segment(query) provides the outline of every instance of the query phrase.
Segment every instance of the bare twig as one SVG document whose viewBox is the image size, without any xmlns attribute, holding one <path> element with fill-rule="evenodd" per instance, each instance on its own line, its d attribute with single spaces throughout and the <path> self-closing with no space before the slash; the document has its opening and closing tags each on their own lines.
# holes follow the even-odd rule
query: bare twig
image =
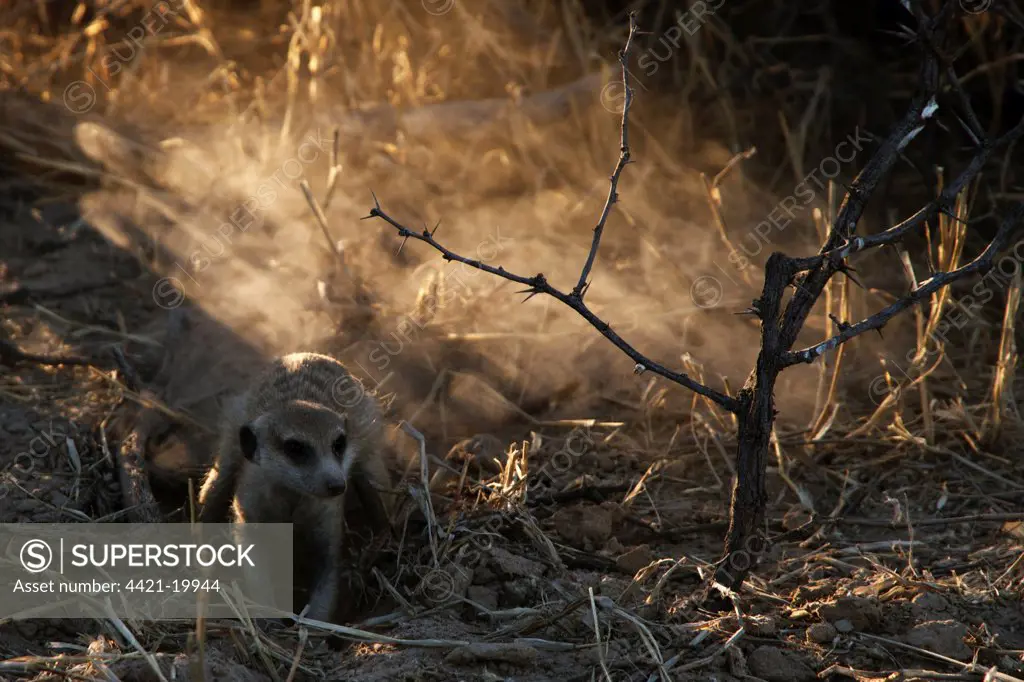
<svg viewBox="0 0 1024 682">
<path fill-rule="evenodd" d="M 637 25 L 635 16 L 631 15 L 628 35 L 625 46 L 619 54 L 623 83 L 625 92 L 620 131 L 620 157 L 610 178 L 609 192 L 599 220 L 593 231 L 592 244 L 578 281 L 571 294 L 575 298 L 582 299 L 589 284 L 587 280 L 596 258 L 604 228 L 612 207 L 618 200 L 617 187 L 622 171 L 630 161 L 630 150 L 628 140 L 628 117 L 633 95 L 628 79 L 628 57 Z"/>
<path fill-rule="evenodd" d="M 792 259 L 797 271 L 813 270 L 827 262 L 834 268 L 838 267 L 851 255 L 880 246 L 894 244 L 900 241 L 908 234 L 920 228 L 940 213 L 951 213 L 957 197 L 984 166 L 995 150 L 1011 144 L 1024 136 L 1024 117 L 1016 126 L 993 142 L 983 143 L 980 150 L 958 177 L 943 190 L 939 197 L 902 222 L 881 232 L 863 237 L 854 237 L 848 240 L 844 244 L 809 258 L 800 258 Z"/>
<path fill-rule="evenodd" d="M 440 252 L 445 261 L 455 261 L 526 286 L 527 300 L 538 294 L 546 294 L 572 308 L 636 363 L 635 372 L 650 371 L 691 390 L 711 400 L 726 409 L 735 412 L 740 404 L 733 398 L 700 383 L 684 373 L 673 371 L 647 358 L 613 331 L 610 325 L 593 313 L 576 292 L 565 293 L 550 285 L 542 273 L 528 277 L 509 272 L 500 266 L 493 266 L 474 259 L 464 257 L 448 249 L 434 239 L 435 231 L 427 230 L 416 232 L 406 227 L 384 212 L 374 194 L 375 204 L 366 218 L 378 218 L 393 226 L 403 239 L 414 239 L 424 242 Z M 630 98 L 627 97 L 622 120 L 622 141 L 629 139 L 626 131 Z M 612 184 L 616 183 L 623 162 L 620 156 L 620 164 L 612 178 Z M 581 281 L 585 280 L 586 274 L 592 264 L 592 258 L 588 258 Z M 631 35 L 636 29 L 636 14 L 630 17 Z M 600 230 L 595 228 L 595 239 L 592 250 L 599 244 Z M 624 85 L 628 94 L 628 71 L 623 70 Z M 610 200 L 615 193 L 614 188 L 609 195 Z M 599 228 L 603 225 L 603 216 Z M 624 53 L 623 59 L 629 57 Z"/>
<path fill-rule="evenodd" d="M 838 334 L 824 342 L 799 351 L 787 353 L 783 356 L 783 365 L 787 366 L 799 363 L 810 363 L 818 357 L 866 331 L 882 328 L 893 317 L 900 312 L 923 301 L 933 293 L 969 275 L 989 272 L 993 266 L 993 260 L 1007 245 L 1010 239 L 1024 224 L 1024 204 L 1020 204 L 1005 218 L 996 235 L 983 252 L 971 262 L 951 272 L 940 272 L 923 282 L 909 295 L 899 300 L 875 314 L 855 324 L 844 326 Z"/>
</svg>

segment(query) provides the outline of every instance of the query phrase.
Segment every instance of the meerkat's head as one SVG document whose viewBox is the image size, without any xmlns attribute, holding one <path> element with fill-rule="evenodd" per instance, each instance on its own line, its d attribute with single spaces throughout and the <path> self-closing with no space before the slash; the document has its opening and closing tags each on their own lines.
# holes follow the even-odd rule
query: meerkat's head
<svg viewBox="0 0 1024 682">
<path fill-rule="evenodd" d="M 298 492 L 317 497 L 335 497 L 345 492 L 352 467 L 357 454 L 356 443 L 350 442 L 347 431 L 345 415 L 318 404 L 304 401 L 291 401 L 242 425 L 239 430 L 239 444 L 246 459 L 257 465 L 276 483 Z"/>
</svg>

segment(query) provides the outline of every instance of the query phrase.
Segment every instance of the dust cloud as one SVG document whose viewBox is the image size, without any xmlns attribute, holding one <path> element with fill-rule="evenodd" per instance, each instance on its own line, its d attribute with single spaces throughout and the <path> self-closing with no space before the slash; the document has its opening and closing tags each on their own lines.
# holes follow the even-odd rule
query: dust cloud
<svg viewBox="0 0 1024 682">
<path fill-rule="evenodd" d="M 437 228 L 436 239 L 454 252 L 527 276 L 543 272 L 557 288 L 571 290 L 586 258 L 618 154 L 621 99 L 613 97 L 618 69 L 587 56 L 551 12 L 529 16 L 491 2 L 486 10 L 425 14 L 417 3 L 405 3 L 408 16 L 363 7 L 372 36 L 346 35 L 345 10 L 329 7 L 321 25 L 337 30 L 316 80 L 303 71 L 297 100 L 269 74 L 254 105 L 194 64 L 183 66 L 152 54 L 120 91 L 119 115 L 79 124 L 78 144 L 114 177 L 84 202 L 85 215 L 112 241 L 137 253 L 160 278 L 151 292 L 166 326 L 185 310 L 199 311 L 174 339 L 166 400 L 211 421 L 221 396 L 243 385 L 259 360 L 275 353 L 319 349 L 339 355 L 390 403 L 394 416 L 410 419 L 429 436 L 455 438 L 520 420 L 655 414 L 676 417 L 691 409 L 692 396 L 680 388 L 633 373 L 633 363 L 572 311 L 541 295 L 524 302 L 523 287 L 444 259 L 426 244 L 403 240 L 383 220 L 363 220 L 377 196 L 384 211 L 413 230 Z M 812 254 L 819 242 L 808 213 L 758 247 L 745 271 L 734 263 L 718 234 L 699 173 L 716 174 L 734 154 L 720 145 L 681 130 L 678 98 L 637 86 L 630 126 L 633 161 L 624 171 L 585 298 L 592 309 L 641 352 L 673 369 L 700 368 L 708 384 L 738 390 L 755 362 L 760 332 L 755 319 L 739 315 L 760 292 L 761 265 L 773 249 Z M 733 239 L 741 240 L 779 201 L 745 179 L 741 165 L 721 185 L 722 209 Z M 811 418 L 819 385 L 818 368 L 797 367 L 778 384 L 783 423 L 804 423 Z M 337 129 L 339 174 L 325 212 L 330 243 L 299 186 L 303 179 L 324 205 Z M 253 29 L 255 17 L 211 17 L 225 42 Z M 146 96 L 146 74 L 161 73 L 171 95 Z M 810 340 L 826 331 L 818 313 L 808 322 Z"/>
</svg>

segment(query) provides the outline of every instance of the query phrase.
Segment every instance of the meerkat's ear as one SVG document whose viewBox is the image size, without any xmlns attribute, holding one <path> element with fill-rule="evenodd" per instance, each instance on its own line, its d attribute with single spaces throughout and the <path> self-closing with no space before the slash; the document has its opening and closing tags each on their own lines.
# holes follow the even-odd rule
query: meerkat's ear
<svg viewBox="0 0 1024 682">
<path fill-rule="evenodd" d="M 257 437 L 254 429 L 251 423 L 248 423 L 239 428 L 239 442 L 243 455 L 247 460 L 252 461 L 255 455 L 258 445 Z"/>
</svg>

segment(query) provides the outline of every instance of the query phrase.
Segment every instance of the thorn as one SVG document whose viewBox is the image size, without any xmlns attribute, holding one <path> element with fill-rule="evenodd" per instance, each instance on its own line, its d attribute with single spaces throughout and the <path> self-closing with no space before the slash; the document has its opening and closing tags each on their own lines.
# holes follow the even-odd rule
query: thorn
<svg viewBox="0 0 1024 682">
<path fill-rule="evenodd" d="M 851 273 L 856 271 L 855 269 L 847 265 L 843 264 L 836 265 L 836 270 L 843 273 L 843 274 L 858 286 L 863 289 L 865 288 L 863 284 Z"/>
<path fill-rule="evenodd" d="M 829 312 L 829 317 L 835 325 L 836 325 L 840 332 L 845 332 L 852 326 L 848 323 L 844 322 L 840 320 L 833 314 Z"/>
<path fill-rule="evenodd" d="M 752 300 L 751 306 L 744 310 L 732 314 L 739 315 L 750 314 L 760 318 L 762 317 L 762 302 L 759 297 Z"/>
<path fill-rule="evenodd" d="M 430 237 L 434 237 L 433 236 L 439 228 L 441 220 L 439 219 L 434 228 L 430 232 Z"/>
<path fill-rule="evenodd" d="M 404 247 L 409 237 L 407 236 L 405 237 L 404 237 L 402 242 L 399 247 L 396 253 L 396 256 L 399 256 L 401 254 Z"/>
<path fill-rule="evenodd" d="M 970 224 L 968 220 L 961 219 L 954 213 L 952 208 L 949 208 L 945 206 L 940 206 L 938 211 L 945 215 L 955 222 L 964 224 L 966 226 Z"/>
</svg>

